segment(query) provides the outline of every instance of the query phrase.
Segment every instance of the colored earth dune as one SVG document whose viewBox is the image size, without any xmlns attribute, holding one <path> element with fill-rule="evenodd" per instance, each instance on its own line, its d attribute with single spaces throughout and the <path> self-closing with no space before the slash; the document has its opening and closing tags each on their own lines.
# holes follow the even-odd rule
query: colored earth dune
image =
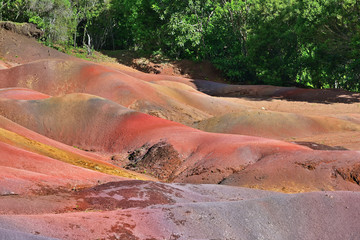
<svg viewBox="0 0 360 240">
<path fill-rule="evenodd" d="M 174 76 L 147 74 L 117 64 L 96 64 L 71 57 L 40 45 L 35 40 L 0 29 L 0 239 L 360 239 L 360 94 L 337 90 L 321 90 L 263 86 L 240 86 Z"/>
</svg>

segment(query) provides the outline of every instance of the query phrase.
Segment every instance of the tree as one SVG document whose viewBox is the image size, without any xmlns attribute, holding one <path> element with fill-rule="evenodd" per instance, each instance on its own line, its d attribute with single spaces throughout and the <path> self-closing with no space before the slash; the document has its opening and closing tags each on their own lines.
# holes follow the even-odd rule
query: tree
<svg viewBox="0 0 360 240">
<path fill-rule="evenodd" d="M 97 18 L 104 10 L 104 9 L 108 7 L 109 1 L 93 0 L 72 0 L 71 7 L 73 12 L 74 34 L 73 43 L 74 41 L 74 47 L 78 46 L 77 45 L 77 35 L 80 30 L 79 28 L 81 25 L 82 37 L 82 45 L 87 47 L 88 53 L 91 54 L 92 43 L 91 38 L 92 33 L 88 31 L 88 30 L 92 23 L 93 19 Z"/>
<path fill-rule="evenodd" d="M 360 12 L 358 0 L 185 0 L 0 0 L 0 19 L 22 22 L 26 21 L 35 23 L 44 30 L 48 43 L 55 42 L 69 45 L 86 47 L 90 55 L 92 49 L 126 49 L 150 53 L 162 53 L 171 58 L 201 60 L 210 60 L 229 80 L 240 83 L 254 84 L 295 85 L 322 88 L 327 87 L 360 90 Z"/>
<path fill-rule="evenodd" d="M 308 1 L 302 1 L 299 7 L 302 13 L 300 17 L 301 21 L 298 27 L 302 43 L 307 52 L 303 62 L 306 70 L 306 81 L 316 87 L 326 87 L 359 90 L 359 73 L 360 39 L 359 19 L 360 19 L 359 5 L 356 0 L 330 1 Z M 306 25 L 307 29 L 301 28 Z"/>
</svg>

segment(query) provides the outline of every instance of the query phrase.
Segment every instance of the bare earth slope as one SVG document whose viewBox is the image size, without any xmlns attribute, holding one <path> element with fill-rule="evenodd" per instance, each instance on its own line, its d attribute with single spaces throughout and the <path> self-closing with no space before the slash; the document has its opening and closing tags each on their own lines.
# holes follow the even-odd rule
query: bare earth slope
<svg viewBox="0 0 360 240">
<path fill-rule="evenodd" d="M 96 64 L 72 58 L 41 45 L 33 39 L 0 29 L 0 239 L 186 239 L 360 239 L 360 109 L 360 94 L 336 90 L 316 90 L 267 86 L 237 86 L 171 76 L 145 74 L 119 65 Z"/>
<path fill-rule="evenodd" d="M 339 132 L 347 133 L 345 140 L 353 134 L 359 135 L 359 119 L 360 103 L 347 104 L 343 103 L 332 103 L 334 109 L 318 113 L 317 109 L 330 108 L 319 103 L 315 106 L 311 103 L 289 103 L 278 100 L 272 104 L 261 102 L 255 103 L 251 101 L 237 101 L 227 98 L 211 97 L 200 92 L 191 86 L 187 85 L 184 79 L 174 78 L 172 83 L 170 79 L 166 81 L 145 81 L 126 72 L 90 63 L 65 60 L 43 60 L 0 71 L 0 87 L 7 88 L 29 88 L 53 96 L 76 92 L 87 93 L 106 98 L 129 108 L 156 116 L 175 121 L 207 131 L 213 132 L 242 134 L 286 140 L 292 140 L 311 137 L 323 136 Z M 355 150 L 354 146 L 358 143 L 357 137 L 348 147 Z M 282 111 L 269 111 L 268 107 L 275 106 Z M 299 105 L 303 112 L 299 112 L 295 105 Z"/>
<path fill-rule="evenodd" d="M 73 205 L 69 204 L 70 212 L 66 213 L 60 208 L 58 213 L 26 214 L 29 209 L 19 209 L 16 215 L 6 215 L 0 216 L 0 226 L 6 226 L 7 229 L 14 230 L 61 239 L 211 239 L 331 239 L 356 239 L 359 235 L 359 222 L 353 219 L 358 219 L 359 207 L 359 192 L 321 192 L 290 195 L 284 194 L 277 194 L 246 189 L 223 187 L 212 185 L 181 185 L 139 182 L 130 182 L 111 183 L 103 185 L 67 196 L 68 199 L 75 199 Z M 61 197 L 55 196 L 60 203 Z"/>
</svg>

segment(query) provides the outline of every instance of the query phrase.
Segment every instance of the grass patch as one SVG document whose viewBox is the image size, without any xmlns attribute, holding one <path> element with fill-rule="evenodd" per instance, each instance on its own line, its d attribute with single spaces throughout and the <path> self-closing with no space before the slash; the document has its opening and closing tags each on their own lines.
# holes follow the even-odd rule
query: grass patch
<svg viewBox="0 0 360 240">
<path fill-rule="evenodd" d="M 87 54 L 87 50 L 85 48 L 81 47 L 64 46 L 59 44 L 53 44 L 51 47 L 59 51 L 69 55 L 72 56 L 89 61 L 96 62 L 104 62 L 117 63 L 117 59 L 113 57 L 108 56 L 100 52 L 93 50 L 92 49 L 92 54 L 90 55 Z"/>
</svg>

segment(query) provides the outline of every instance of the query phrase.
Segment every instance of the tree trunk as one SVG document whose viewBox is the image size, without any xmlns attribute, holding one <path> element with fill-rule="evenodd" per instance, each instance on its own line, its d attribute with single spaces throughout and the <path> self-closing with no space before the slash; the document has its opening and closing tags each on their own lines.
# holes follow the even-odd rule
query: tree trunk
<svg viewBox="0 0 360 240">
<path fill-rule="evenodd" d="M 4 0 L 0 0 L 0 21 L 4 20 L 3 19 L 3 15 L 2 13 L 4 6 L 7 4 L 2 1 Z"/>
<path fill-rule="evenodd" d="M 84 47 L 86 44 L 85 40 L 86 42 L 86 32 L 87 34 L 86 25 L 84 28 L 83 38 L 82 41 L 83 39 L 82 43 Z"/>
<path fill-rule="evenodd" d="M 89 34 L 87 34 L 88 40 L 88 44 L 85 44 L 85 45 L 87 48 L 87 55 L 90 56 L 92 55 L 91 42 L 91 38 Z"/>
</svg>

